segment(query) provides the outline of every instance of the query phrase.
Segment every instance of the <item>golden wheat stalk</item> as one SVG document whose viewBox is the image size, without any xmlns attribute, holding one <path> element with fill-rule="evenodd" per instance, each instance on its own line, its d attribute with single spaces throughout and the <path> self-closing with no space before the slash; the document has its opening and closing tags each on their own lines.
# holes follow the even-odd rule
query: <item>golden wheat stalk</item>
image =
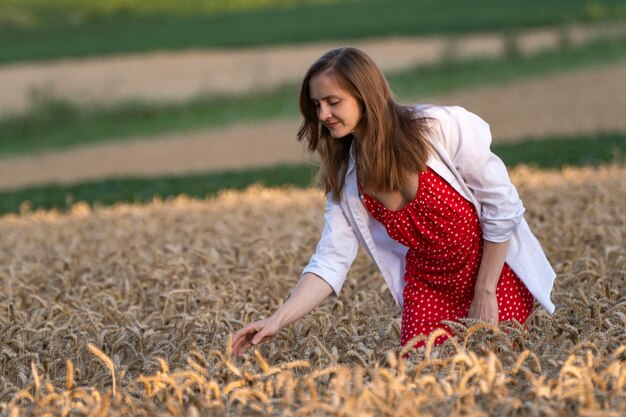
<svg viewBox="0 0 626 417">
<path fill-rule="evenodd" d="M 70 359 L 66 359 L 66 379 L 65 384 L 66 390 L 70 390 L 73 388 L 74 382 L 74 367 L 73 363 Z"/>
<path fill-rule="evenodd" d="M 35 389 L 35 393 L 34 397 L 36 403 L 39 401 L 41 384 L 41 380 L 34 362 L 31 362 L 31 371 L 34 379 Z"/>
<path fill-rule="evenodd" d="M 87 346 L 89 352 L 96 356 L 96 357 L 102 361 L 111 373 L 112 377 L 112 385 L 113 397 L 116 398 L 116 378 L 114 365 L 112 360 L 103 352 L 94 345 L 92 343 L 88 343 Z"/>
<path fill-rule="evenodd" d="M 270 367 L 265 359 L 261 354 L 258 349 L 254 349 L 254 355 L 261 369 L 264 373 L 267 373 L 270 369 Z"/>
</svg>

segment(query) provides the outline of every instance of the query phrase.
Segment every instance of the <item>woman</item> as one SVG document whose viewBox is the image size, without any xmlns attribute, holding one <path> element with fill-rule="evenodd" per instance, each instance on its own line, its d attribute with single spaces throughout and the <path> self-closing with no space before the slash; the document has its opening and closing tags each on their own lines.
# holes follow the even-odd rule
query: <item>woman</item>
<svg viewBox="0 0 626 417">
<path fill-rule="evenodd" d="M 405 344 L 417 335 L 428 334 L 442 325 L 441 321 L 469 317 L 494 323 L 505 320 L 525 321 L 531 313 L 535 298 L 551 314 L 554 310 L 550 296 L 555 274 L 523 216 L 525 210 L 501 160 L 490 151 L 491 136 L 488 125 L 480 118 L 460 107 L 402 106 L 396 102 L 382 73 L 366 54 L 355 48 L 347 47 L 329 51 L 312 65 L 303 80 L 299 104 L 304 120 L 298 134 L 299 140 L 307 140 L 309 151 L 318 151 L 321 158 L 320 182 L 327 195 L 324 231 L 315 252 L 289 299 L 270 317 L 247 325 L 232 336 L 232 352 L 241 356 L 251 347 L 275 336 L 280 330 L 312 310 L 331 294 L 338 295 L 360 243 L 378 266 L 402 314 L 401 344 Z"/>
</svg>

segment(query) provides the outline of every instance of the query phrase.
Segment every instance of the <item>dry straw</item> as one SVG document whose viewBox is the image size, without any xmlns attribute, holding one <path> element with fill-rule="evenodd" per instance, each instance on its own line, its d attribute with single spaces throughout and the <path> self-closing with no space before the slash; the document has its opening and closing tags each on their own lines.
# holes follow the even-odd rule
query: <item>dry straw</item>
<svg viewBox="0 0 626 417">
<path fill-rule="evenodd" d="M 363 252 L 358 254 L 340 296 L 328 300 L 313 313 L 240 359 L 230 357 L 230 335 L 247 322 L 268 316 L 284 302 L 316 245 L 322 225 L 323 197 L 315 190 L 251 188 L 243 192 L 227 191 L 208 201 L 183 198 L 144 205 L 125 205 L 92 209 L 82 204 L 67 213 L 32 212 L 0 218 L 0 280 L 6 293 L 0 304 L 0 361 L 3 371 L 0 380 L 0 416 L 194 416 L 198 415 L 337 416 L 445 416 L 450 415 L 611 416 L 626 415 L 626 225 L 626 167 L 609 165 L 598 168 L 570 168 L 559 171 L 542 171 L 522 166 L 510 172 L 527 208 L 526 217 L 559 274 L 552 298 L 558 307 L 553 317 L 538 308 L 524 326 L 510 322 L 496 326 L 467 320 L 445 323 L 454 336 L 438 347 L 433 344 L 440 332 L 424 338 L 423 349 L 399 348 L 400 316 L 378 271 Z M 92 366 L 94 359 L 104 366 Z"/>
</svg>

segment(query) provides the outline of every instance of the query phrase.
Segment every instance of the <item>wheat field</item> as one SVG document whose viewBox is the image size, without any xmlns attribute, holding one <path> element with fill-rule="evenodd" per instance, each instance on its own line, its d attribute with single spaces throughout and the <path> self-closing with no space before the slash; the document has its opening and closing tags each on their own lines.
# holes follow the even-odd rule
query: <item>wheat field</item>
<svg viewBox="0 0 626 417">
<path fill-rule="evenodd" d="M 513 322 L 496 326 L 468 321 L 450 324 L 457 337 L 433 348 L 434 333 L 423 351 L 399 350 L 400 315 L 374 264 L 360 251 L 339 298 L 332 297 L 313 312 L 243 358 L 230 358 L 229 336 L 247 322 L 269 315 L 285 300 L 314 249 L 322 227 L 323 196 L 316 190 L 250 188 L 242 192 L 227 191 L 204 201 L 184 197 L 147 204 L 92 208 L 78 203 L 68 212 L 28 212 L 0 217 L 0 279 L 4 295 L 0 300 L 0 416 L 198 416 L 202 415 L 323 416 L 572 416 L 620 416 L 626 414 L 626 166 L 614 163 L 598 168 L 566 168 L 555 172 L 522 167 L 510 171 L 527 208 L 526 216 L 558 274 L 553 297 L 558 309 L 552 316 L 537 308 L 524 328 Z"/>
</svg>

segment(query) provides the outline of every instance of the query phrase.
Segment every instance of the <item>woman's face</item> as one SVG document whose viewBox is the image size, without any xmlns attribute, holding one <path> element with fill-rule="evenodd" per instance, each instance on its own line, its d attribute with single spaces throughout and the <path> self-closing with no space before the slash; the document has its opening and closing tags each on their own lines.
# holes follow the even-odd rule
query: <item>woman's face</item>
<svg viewBox="0 0 626 417">
<path fill-rule="evenodd" d="M 339 86 L 334 77 L 327 72 L 323 72 L 312 77 L 309 83 L 310 96 L 316 108 L 319 121 L 330 131 L 330 135 L 334 138 L 341 138 L 355 132 L 358 124 L 361 118 L 361 110 L 358 101 L 350 93 Z"/>
</svg>

